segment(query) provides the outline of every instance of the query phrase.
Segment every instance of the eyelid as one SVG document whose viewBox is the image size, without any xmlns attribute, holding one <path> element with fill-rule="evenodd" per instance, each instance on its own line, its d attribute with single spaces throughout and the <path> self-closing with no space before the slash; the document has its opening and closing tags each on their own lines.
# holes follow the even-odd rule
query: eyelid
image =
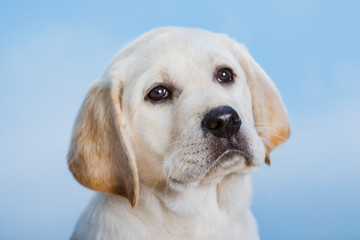
<svg viewBox="0 0 360 240">
<path fill-rule="evenodd" d="M 228 65 L 224 64 L 221 65 L 219 65 L 215 68 L 215 72 L 214 75 L 215 75 L 217 74 L 219 70 L 223 69 L 227 69 L 231 70 L 231 71 L 233 75 L 234 80 L 237 76 L 237 75 L 233 69 L 233 68 Z"/>
<path fill-rule="evenodd" d="M 145 96 L 147 96 L 154 88 L 162 86 L 163 87 L 164 87 L 170 91 L 172 91 L 176 88 L 171 84 L 166 82 L 154 82 L 150 87 L 149 86 L 145 92 Z"/>
</svg>

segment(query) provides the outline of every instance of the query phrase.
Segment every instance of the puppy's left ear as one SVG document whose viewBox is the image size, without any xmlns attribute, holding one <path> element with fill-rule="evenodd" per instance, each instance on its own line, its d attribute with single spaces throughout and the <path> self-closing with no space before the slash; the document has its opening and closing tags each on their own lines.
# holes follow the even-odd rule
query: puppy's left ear
<svg viewBox="0 0 360 240">
<path fill-rule="evenodd" d="M 267 151 L 265 162 L 268 166 L 270 163 L 269 153 L 288 139 L 290 134 L 290 129 L 287 111 L 279 93 L 274 83 L 249 53 L 247 49 L 243 45 L 237 44 L 237 47 L 240 54 L 238 56 L 241 65 L 246 74 L 247 82 L 251 92 L 252 98 L 252 105 L 255 124 L 258 134 L 262 139 Z"/>
</svg>

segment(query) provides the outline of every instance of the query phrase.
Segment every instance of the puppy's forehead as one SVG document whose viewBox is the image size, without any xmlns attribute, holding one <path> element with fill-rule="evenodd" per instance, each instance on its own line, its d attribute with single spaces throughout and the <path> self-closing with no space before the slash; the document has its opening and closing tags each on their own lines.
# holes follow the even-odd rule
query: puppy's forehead
<svg viewBox="0 0 360 240">
<path fill-rule="evenodd" d="M 193 67 L 200 68 L 198 67 L 210 68 L 209 64 L 231 64 L 232 54 L 230 50 L 231 40 L 225 35 L 217 34 L 197 29 L 171 29 L 171 30 L 157 34 L 153 34 L 146 39 L 147 41 L 140 41 L 133 49 L 133 58 L 136 63 L 135 66 L 141 66 L 140 70 L 147 70 L 152 67 L 155 69 L 163 68 L 160 70 L 165 71 L 176 72 L 177 70 L 186 69 L 190 70 Z M 146 38 L 146 35 L 142 37 Z"/>
<path fill-rule="evenodd" d="M 144 47 L 145 49 L 144 54 L 154 57 L 153 60 L 160 59 L 158 60 L 164 59 L 167 61 L 171 61 L 179 63 L 183 61 L 191 63 L 196 63 L 196 61 L 202 61 L 214 58 L 229 57 L 229 52 L 230 54 L 228 43 L 229 39 L 224 35 L 216 34 L 204 31 L 191 30 L 187 31 L 183 30 L 184 31 L 173 31 L 162 35 L 156 36 Z"/>
<path fill-rule="evenodd" d="M 224 46 L 230 39 L 226 35 L 209 32 L 204 30 L 196 29 L 171 28 L 166 31 L 162 32 L 158 34 L 155 32 L 151 32 L 143 36 L 147 41 L 143 42 L 139 42 L 143 47 L 144 50 L 156 48 L 157 51 L 165 50 L 169 50 L 173 49 L 179 51 L 185 50 L 189 50 L 189 47 L 199 49 L 213 48 L 215 47 L 220 48 Z"/>
<path fill-rule="evenodd" d="M 146 73 L 148 77 L 146 81 L 147 85 L 151 82 L 158 82 L 164 80 L 162 76 L 166 76 L 171 81 L 175 81 L 181 84 L 191 83 L 193 85 L 205 83 L 214 72 L 217 67 L 222 66 L 228 66 L 236 70 L 237 62 L 231 50 L 231 41 L 227 36 L 203 31 L 175 31 L 155 36 L 150 40 L 136 52 L 135 65 L 139 68 L 134 71 L 138 74 Z M 192 80 L 197 79 L 196 82 Z"/>
</svg>

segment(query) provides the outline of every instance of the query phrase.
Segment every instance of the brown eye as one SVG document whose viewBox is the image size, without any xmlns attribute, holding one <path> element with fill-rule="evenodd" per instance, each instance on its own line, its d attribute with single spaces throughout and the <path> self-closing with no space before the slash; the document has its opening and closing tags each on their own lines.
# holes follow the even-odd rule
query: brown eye
<svg viewBox="0 0 360 240">
<path fill-rule="evenodd" d="M 171 91 L 170 91 L 166 88 L 162 86 L 159 86 L 154 88 L 148 93 L 147 97 L 152 101 L 157 102 L 171 98 Z"/>
<path fill-rule="evenodd" d="M 228 68 L 221 68 L 221 70 L 220 68 L 216 74 L 216 79 L 221 83 L 229 83 L 233 81 L 234 79 L 232 70 Z"/>
</svg>

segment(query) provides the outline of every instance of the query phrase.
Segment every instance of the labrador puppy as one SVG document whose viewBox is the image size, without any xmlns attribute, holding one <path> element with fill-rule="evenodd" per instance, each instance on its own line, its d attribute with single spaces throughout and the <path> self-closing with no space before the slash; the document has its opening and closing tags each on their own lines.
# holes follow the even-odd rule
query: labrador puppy
<svg viewBox="0 0 360 240">
<path fill-rule="evenodd" d="M 90 87 L 75 123 L 68 158 L 69 168 L 77 181 L 86 187 L 99 192 L 79 219 L 71 239 L 247 239 L 259 239 L 256 222 L 249 208 L 251 196 L 251 183 L 250 174 L 263 162 L 270 164 L 269 153 L 289 137 L 289 126 L 286 109 L 274 84 L 252 57 L 244 46 L 224 35 L 197 29 L 175 28 L 160 28 L 147 33 L 124 48 L 115 58 L 100 81 L 96 82 Z"/>
</svg>

